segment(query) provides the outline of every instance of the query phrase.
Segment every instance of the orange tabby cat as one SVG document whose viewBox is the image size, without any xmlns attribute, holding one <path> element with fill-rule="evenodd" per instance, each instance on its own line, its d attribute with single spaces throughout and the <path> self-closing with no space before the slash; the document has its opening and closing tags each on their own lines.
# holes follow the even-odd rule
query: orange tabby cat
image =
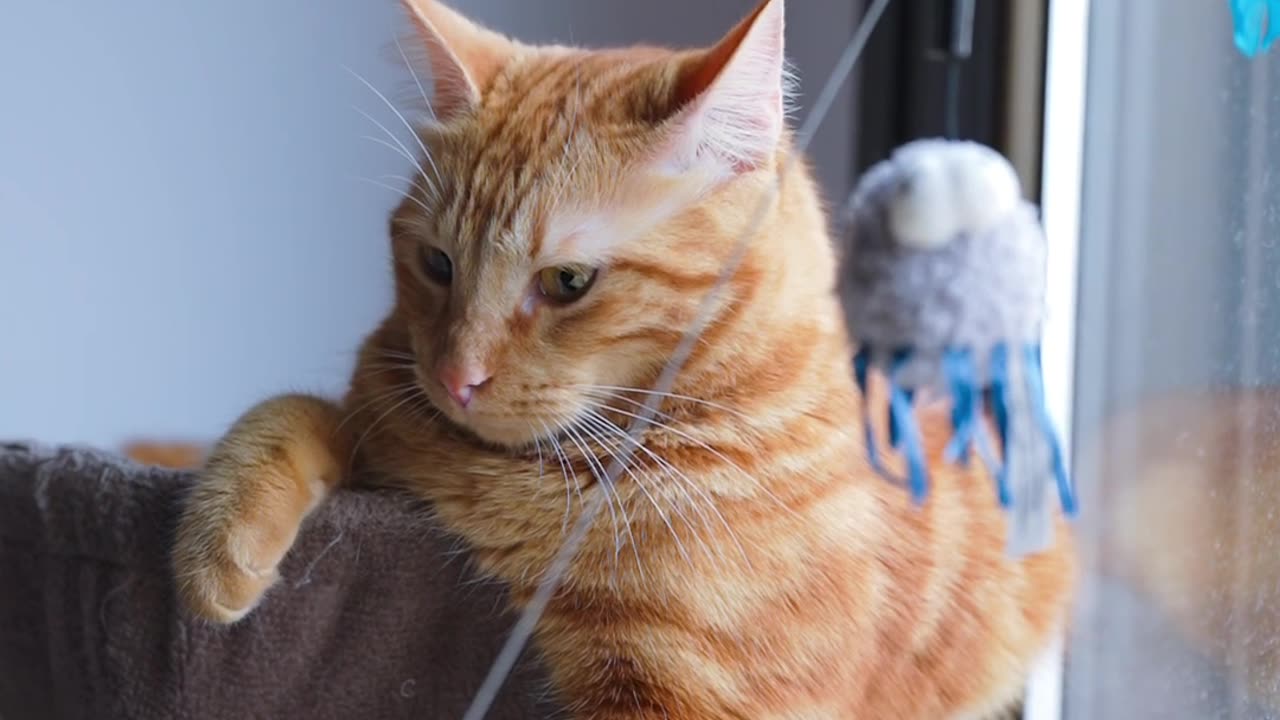
<svg viewBox="0 0 1280 720">
<path fill-rule="evenodd" d="M 601 492 L 610 499 L 538 627 L 537 642 L 565 704 L 576 718 L 889 718 L 990 717 L 1015 701 L 1031 663 L 1063 621 L 1074 567 L 1068 544 L 1016 563 L 1003 555 L 1004 521 L 985 474 L 937 468 L 928 505 L 922 509 L 867 468 L 860 442 L 859 407 L 822 209 L 808 170 L 791 164 L 746 257 L 666 403 L 615 487 L 599 483 L 603 465 L 629 447 L 621 432 L 650 387 L 792 150 L 784 119 L 783 0 L 768 0 L 709 50 L 680 52 L 649 48 L 600 51 L 523 45 L 474 24 L 433 0 L 407 0 L 434 69 L 434 123 L 421 129 L 424 170 L 390 223 L 397 297 L 391 313 L 365 343 L 347 397 L 339 404 L 303 395 L 272 398 L 246 413 L 215 449 L 183 516 L 174 559 L 183 599 L 202 616 L 229 623 L 247 614 L 267 590 L 305 515 L 357 466 L 360 477 L 381 477 L 427 497 L 443 522 L 469 542 L 481 567 L 509 583 L 516 606 L 526 602 L 584 504 Z M 945 417 L 926 413 L 932 457 L 939 456 Z"/>
</svg>

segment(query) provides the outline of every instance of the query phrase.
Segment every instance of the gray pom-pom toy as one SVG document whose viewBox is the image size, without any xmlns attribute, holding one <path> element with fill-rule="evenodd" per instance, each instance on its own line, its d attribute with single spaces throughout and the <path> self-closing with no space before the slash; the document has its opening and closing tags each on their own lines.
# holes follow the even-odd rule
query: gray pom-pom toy
<svg viewBox="0 0 1280 720">
<path fill-rule="evenodd" d="M 975 448 L 993 473 L 1000 502 L 1011 511 L 1008 550 L 1015 555 L 1036 551 L 1052 542 L 1052 516 L 1048 501 L 1054 484 L 1065 513 L 1075 513 L 1075 500 L 1056 433 L 1045 408 L 1040 343 L 1046 272 L 1046 241 L 1036 208 L 1022 199 L 1020 185 L 1011 164 L 996 151 L 973 142 L 931 139 L 909 143 L 869 170 L 856 187 L 847 218 L 848 242 L 841 272 L 841 294 L 855 348 L 854 371 L 865 396 L 869 371 L 881 371 L 890 384 L 890 444 L 903 454 L 907 470 L 906 483 L 917 502 L 924 502 L 928 486 L 926 461 L 912 406 L 919 391 L 948 395 L 952 403 L 953 436 L 945 451 L 947 461 L 965 463 Z M 870 463 L 878 472 L 890 476 L 879 457 L 875 435 L 868 419 L 866 443 Z M 989 410 L 1000 441 L 998 453 L 983 418 Z"/>
</svg>

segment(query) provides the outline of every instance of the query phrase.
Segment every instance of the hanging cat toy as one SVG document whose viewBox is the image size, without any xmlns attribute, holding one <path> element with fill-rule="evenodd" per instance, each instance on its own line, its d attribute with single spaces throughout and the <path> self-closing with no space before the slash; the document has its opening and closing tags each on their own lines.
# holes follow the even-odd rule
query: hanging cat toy
<svg viewBox="0 0 1280 720">
<path fill-rule="evenodd" d="M 1015 170 L 1001 154 L 978 143 L 928 138 L 901 147 L 862 176 L 850 203 L 847 231 L 851 236 L 842 271 L 842 296 L 855 346 L 854 372 L 865 399 L 870 371 L 882 373 L 889 383 L 889 442 L 904 458 L 907 486 L 916 502 L 926 501 L 929 474 L 913 404 L 925 393 L 950 397 L 953 434 L 944 454 L 946 462 L 967 463 L 975 450 L 993 474 L 999 501 L 1010 512 L 1008 551 L 1015 556 L 1037 551 L 1052 542 L 1051 488 L 1056 487 L 1061 507 L 1071 516 L 1077 505 L 1060 444 L 1045 405 L 1040 343 L 1046 274 L 1046 239 L 1035 207 L 1023 200 Z M 893 477 L 883 463 L 869 418 L 864 416 L 868 461 L 879 473 Z M 989 411 L 999 442 L 998 449 L 984 418 Z"/>
</svg>

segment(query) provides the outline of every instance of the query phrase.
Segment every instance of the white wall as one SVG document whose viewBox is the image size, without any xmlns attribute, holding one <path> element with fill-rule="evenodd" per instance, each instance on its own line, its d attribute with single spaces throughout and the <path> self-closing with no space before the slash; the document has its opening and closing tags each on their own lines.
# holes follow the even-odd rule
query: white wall
<svg viewBox="0 0 1280 720">
<path fill-rule="evenodd" d="M 392 0 L 225 0 L 209 3 L 132 0 L 125 3 L 13 1 L 0 12 L 0 437 L 112 444 L 136 435 L 212 438 L 253 401 L 278 390 L 340 390 L 361 335 L 377 320 L 390 297 L 384 226 L 395 195 L 353 178 L 405 173 L 406 161 L 360 137 L 380 132 L 352 108 L 357 105 L 394 129 L 396 119 L 344 66 L 357 71 L 393 97 L 405 97 L 406 78 L 391 41 L 405 30 Z M 649 0 L 472 0 L 458 5 L 497 28 L 534 41 L 702 43 L 713 40 L 753 5 L 753 0 Z M 852 8 L 791 2 L 791 45 L 813 95 L 852 29 Z M 834 189 L 848 187 L 851 109 L 847 100 L 838 106 L 817 145 L 821 176 Z"/>
<path fill-rule="evenodd" d="M 401 164 L 358 138 L 370 130 L 351 105 L 373 108 L 376 100 L 341 68 L 345 63 L 385 86 L 393 69 L 376 55 L 394 26 L 386 3 L 231 0 L 215 3 L 174 3 L 158 0 L 107 3 L 30 1 L 6 4 L 0 29 L 0 297 L 0 436 L 109 443 L 136 433 L 205 437 L 215 433 L 254 399 L 281 388 L 332 388 L 350 363 L 350 350 L 385 302 L 384 218 L 392 197 L 348 179 L 395 171 Z"/>
</svg>

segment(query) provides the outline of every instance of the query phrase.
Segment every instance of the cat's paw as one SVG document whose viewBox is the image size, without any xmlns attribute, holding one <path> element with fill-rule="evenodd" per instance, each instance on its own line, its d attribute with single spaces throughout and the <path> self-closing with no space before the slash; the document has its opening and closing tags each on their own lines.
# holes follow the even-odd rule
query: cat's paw
<svg viewBox="0 0 1280 720">
<path fill-rule="evenodd" d="M 225 470 L 219 473 L 205 472 L 191 496 L 180 520 L 172 557 L 179 598 L 190 611 L 203 618 L 220 623 L 233 623 L 248 614 L 279 577 L 278 566 L 294 542 L 304 511 L 295 500 L 278 491 L 282 486 L 272 478 L 228 477 Z"/>
</svg>

